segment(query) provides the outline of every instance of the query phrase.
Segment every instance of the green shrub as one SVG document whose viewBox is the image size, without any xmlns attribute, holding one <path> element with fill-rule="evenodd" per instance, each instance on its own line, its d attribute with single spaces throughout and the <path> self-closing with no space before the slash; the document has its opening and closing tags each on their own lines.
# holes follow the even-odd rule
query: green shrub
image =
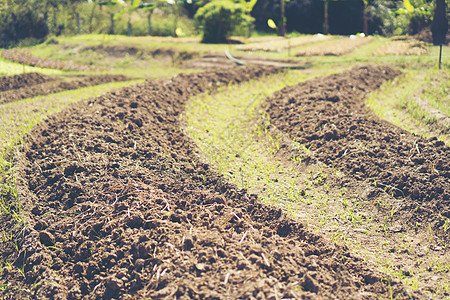
<svg viewBox="0 0 450 300">
<path fill-rule="evenodd" d="M 31 6 L 20 6 L 7 6 L 6 9 L 0 10 L 0 32 L 1 42 L 0 47 L 5 47 L 16 46 L 19 41 L 26 39 L 44 39 L 49 32 L 45 16 L 37 10 L 33 10 Z"/>
<path fill-rule="evenodd" d="M 237 26 L 248 26 L 253 22 L 253 18 L 246 14 L 245 9 L 240 3 L 235 3 L 229 0 L 213 0 L 213 1 L 200 8 L 197 12 L 195 16 L 196 21 L 200 24 L 203 32 L 203 37 L 202 42 L 209 43 L 226 43 L 228 38 Z"/>
</svg>

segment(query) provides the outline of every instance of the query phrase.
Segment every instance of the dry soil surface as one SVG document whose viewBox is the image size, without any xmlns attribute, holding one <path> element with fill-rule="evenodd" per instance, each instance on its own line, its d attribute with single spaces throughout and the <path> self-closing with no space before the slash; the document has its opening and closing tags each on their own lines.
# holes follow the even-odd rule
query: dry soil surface
<svg viewBox="0 0 450 300">
<path fill-rule="evenodd" d="M 16 101 L 41 95 L 45 95 L 62 92 L 62 91 L 71 90 L 117 81 L 124 81 L 131 80 L 127 77 L 122 75 L 100 75 L 86 76 L 66 77 L 47 76 L 36 73 L 26 73 L 24 74 L 7 77 L 0 77 L 0 83 L 2 88 L 0 94 L 0 104 Z"/>
</svg>

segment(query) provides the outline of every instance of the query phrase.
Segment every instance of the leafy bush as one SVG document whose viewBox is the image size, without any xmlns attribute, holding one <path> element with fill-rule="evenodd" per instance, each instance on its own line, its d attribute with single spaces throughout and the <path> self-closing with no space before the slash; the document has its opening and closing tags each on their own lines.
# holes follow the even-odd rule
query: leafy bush
<svg viewBox="0 0 450 300">
<path fill-rule="evenodd" d="M 0 47 L 7 47 L 16 45 L 21 40 L 29 38 L 42 39 L 49 33 L 44 14 L 42 14 L 28 6 L 6 6 L 6 9 L 0 9 L 0 34 L 2 43 Z"/>
<path fill-rule="evenodd" d="M 419 33 L 423 29 L 427 27 L 431 24 L 432 15 L 431 13 L 434 9 L 434 3 L 429 1 L 423 0 L 410 0 L 409 9 L 402 2 L 399 6 L 399 9 L 395 10 L 395 12 L 397 15 L 395 22 L 395 27 L 394 34 L 397 35 L 406 34 L 413 35 Z"/>
<path fill-rule="evenodd" d="M 250 16 L 246 14 L 245 9 L 242 4 L 233 2 L 229 0 L 213 0 L 213 1 L 200 8 L 197 12 L 195 16 L 196 21 L 199 23 L 203 31 L 203 37 L 202 42 L 209 43 L 225 43 L 235 28 L 240 25 L 247 26 L 251 24 L 254 19 Z"/>
</svg>

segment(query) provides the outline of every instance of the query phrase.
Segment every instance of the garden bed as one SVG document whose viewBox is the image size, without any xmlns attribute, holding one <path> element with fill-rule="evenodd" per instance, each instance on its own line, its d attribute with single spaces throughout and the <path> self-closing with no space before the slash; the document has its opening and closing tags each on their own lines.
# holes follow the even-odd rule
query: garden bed
<svg viewBox="0 0 450 300">
<path fill-rule="evenodd" d="M 383 81 L 392 79 L 400 73 L 388 67 L 369 66 L 358 67 L 340 74 L 314 80 L 284 89 L 268 100 L 267 109 L 273 125 L 312 151 L 312 158 L 335 168 L 361 181 L 369 182 L 376 188 L 371 195 L 375 202 L 380 193 L 386 192 L 402 200 L 394 213 L 401 219 L 403 224 L 408 224 L 412 228 L 420 224 L 425 230 L 429 227 L 434 233 L 448 238 L 448 232 L 445 225 L 450 215 L 450 172 L 450 148 L 435 138 L 427 139 L 409 133 L 370 114 L 363 100 L 365 94 L 381 85 Z"/>
<path fill-rule="evenodd" d="M 397 39 L 388 42 L 379 47 L 374 53 L 374 55 L 423 55 L 428 53 L 428 50 L 424 42 L 419 41 L 415 40 L 405 39 Z"/>
<path fill-rule="evenodd" d="M 32 73 L 33 75 L 24 74 L 12 76 L 14 80 L 10 79 L 11 77 L 3 77 L 6 82 L 15 80 L 21 84 L 15 84 L 15 88 L 0 92 L 0 104 L 5 103 L 12 102 L 41 95 L 45 95 L 62 92 L 62 91 L 78 89 L 84 87 L 92 86 L 111 82 L 126 81 L 130 79 L 122 75 L 97 75 L 91 76 L 59 77 L 55 76 L 51 77 L 42 75 L 37 73 Z"/>
<path fill-rule="evenodd" d="M 317 46 L 313 46 L 301 51 L 296 54 L 296 56 L 339 56 L 350 53 L 359 47 L 377 40 L 372 37 L 364 37 L 364 38 L 353 36 L 355 37 L 350 37 L 331 41 Z"/>
<path fill-rule="evenodd" d="M 313 36 L 304 36 L 293 38 L 288 38 L 280 40 L 280 39 L 261 42 L 259 43 L 253 43 L 244 45 L 240 45 L 236 47 L 237 50 L 246 51 L 255 51 L 278 52 L 283 51 L 289 48 L 294 48 L 309 44 L 315 43 L 331 39 L 334 37 L 317 34 Z"/>
<path fill-rule="evenodd" d="M 402 298 L 419 297 L 394 279 L 388 278 L 374 267 L 351 254 L 345 246 L 337 246 L 306 229 L 304 224 L 288 217 L 281 209 L 261 204 L 255 195 L 251 195 L 216 174 L 211 166 L 201 160 L 195 146 L 180 128 L 179 118 L 189 97 L 198 93 L 211 91 L 230 82 L 237 83 L 277 72 L 275 68 L 237 67 L 225 71 L 183 75 L 164 81 L 151 81 L 85 101 L 51 117 L 33 130 L 23 151 L 18 157 L 18 189 L 25 226 L 19 227 L 11 214 L 2 214 L 2 228 L 11 232 L 11 239 L 1 244 L 0 251 L 3 266 L 0 281 L 3 299 L 29 298 L 50 299 L 60 298 L 85 299 L 188 297 L 193 298 L 366 298 L 391 297 Z"/>
</svg>

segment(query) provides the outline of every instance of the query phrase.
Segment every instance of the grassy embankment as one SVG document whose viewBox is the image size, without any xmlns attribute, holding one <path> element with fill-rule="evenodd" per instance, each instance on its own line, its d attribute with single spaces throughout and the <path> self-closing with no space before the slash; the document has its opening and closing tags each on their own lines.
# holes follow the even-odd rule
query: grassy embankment
<svg viewBox="0 0 450 300">
<path fill-rule="evenodd" d="M 53 75 L 62 74 L 62 71 L 58 70 L 47 69 L 29 66 L 24 65 L 12 62 L 4 59 L 0 57 L 0 76 L 7 76 L 25 73 L 36 72 L 47 75 Z"/>
<path fill-rule="evenodd" d="M 367 103 L 378 116 L 392 123 L 409 131 L 425 137 L 436 137 L 443 141 L 450 146 L 450 73 L 448 70 L 426 69 L 413 69 L 406 70 L 404 75 L 389 83 L 383 86 L 381 90 L 373 94 L 367 99 Z"/>
</svg>

